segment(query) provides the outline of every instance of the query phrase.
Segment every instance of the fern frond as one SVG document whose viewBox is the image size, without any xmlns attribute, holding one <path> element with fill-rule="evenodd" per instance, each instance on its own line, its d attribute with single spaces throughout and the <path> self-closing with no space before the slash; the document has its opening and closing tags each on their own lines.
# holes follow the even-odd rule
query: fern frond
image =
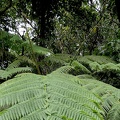
<svg viewBox="0 0 120 120">
<path fill-rule="evenodd" d="M 21 60 L 15 60 L 15 61 L 8 65 L 8 68 L 7 66 L 6 71 L 10 71 L 9 70 L 20 66 L 21 62 Z"/>
<path fill-rule="evenodd" d="M 112 108 L 108 113 L 107 120 L 119 120 L 120 118 L 120 102 L 119 102 L 115 104 L 114 104 Z"/>
<path fill-rule="evenodd" d="M 77 78 L 75 76 L 67 74 L 55 72 L 52 73 L 46 76 L 37 75 L 28 73 L 29 74 L 22 74 L 18 75 L 14 78 L 8 81 L 7 81 L 0 85 L 0 119 L 3 120 L 10 120 L 14 119 L 19 120 L 19 119 L 23 120 L 27 119 L 32 120 L 38 120 L 36 119 L 43 120 L 60 120 L 64 118 L 74 120 L 91 120 L 89 119 L 98 120 L 103 120 L 103 116 L 104 112 L 102 109 L 101 104 L 102 101 L 95 95 L 88 90 L 79 85 L 75 83 L 72 79 Z"/>
<path fill-rule="evenodd" d="M 81 79 L 96 79 L 94 77 L 88 74 L 84 74 L 76 76 Z"/>
<path fill-rule="evenodd" d="M 21 64 L 25 63 L 35 66 L 35 62 L 28 58 L 29 57 L 23 56 L 18 56 L 20 57 L 16 57 L 18 58 L 10 64 L 8 66 L 6 69 L 6 71 L 10 71 L 11 69 L 19 67 Z"/>
<path fill-rule="evenodd" d="M 89 62 L 90 69 L 93 71 L 100 71 L 102 69 L 100 64 L 99 64 L 96 62 L 91 62 L 90 64 Z"/>
<path fill-rule="evenodd" d="M 77 57 L 77 60 L 82 63 L 87 64 L 91 63 L 92 62 L 97 62 L 99 64 L 106 64 L 110 62 L 112 63 L 116 63 L 108 57 L 104 56 L 88 55 L 87 56 L 81 57 Z"/>
<path fill-rule="evenodd" d="M 101 97 L 101 98 L 103 102 L 102 101 L 102 106 L 105 112 L 106 115 L 110 110 L 111 110 L 115 103 L 116 104 L 118 101 L 119 103 L 120 95 L 120 90 L 110 85 L 94 79 L 88 78 L 80 78 L 80 83 L 76 81 L 75 82 L 81 85 L 82 83 L 82 86 L 90 91 L 95 94 Z"/>
<path fill-rule="evenodd" d="M 61 67 L 51 73 L 68 73 L 73 69 L 75 68 L 71 66 L 64 66 L 62 67 Z"/>
<path fill-rule="evenodd" d="M 4 70 L 0 70 L 0 80 L 6 80 L 9 76 L 9 72 L 8 72 Z"/>
<path fill-rule="evenodd" d="M 19 56 L 17 52 L 11 49 L 10 50 L 8 54 L 14 56 L 16 58 Z"/>
<path fill-rule="evenodd" d="M 56 54 L 52 55 L 46 59 L 46 60 L 50 61 L 54 63 L 60 63 L 62 65 L 66 65 L 66 64 L 71 62 L 73 60 L 73 56 L 68 54 Z"/>
<path fill-rule="evenodd" d="M 119 67 L 120 69 L 120 63 L 116 65 L 118 66 L 116 67 Z"/>
<path fill-rule="evenodd" d="M 33 70 L 29 67 L 18 67 L 20 68 L 15 68 L 8 70 L 0 70 L 0 80 L 6 80 L 11 78 L 17 74 L 19 73 L 30 72 Z"/>
<path fill-rule="evenodd" d="M 28 67 L 20 67 L 16 68 L 10 69 L 9 73 L 13 75 L 14 74 L 26 72 L 31 72 L 32 70 L 32 68 Z"/>
<path fill-rule="evenodd" d="M 19 56 L 18 59 L 22 61 L 20 62 L 23 63 L 25 62 L 31 65 L 35 66 L 35 62 L 33 61 L 29 58 L 25 56 Z"/>
<path fill-rule="evenodd" d="M 39 46 L 38 46 L 34 44 L 32 45 L 33 49 L 33 50 L 36 54 L 40 55 L 51 56 L 49 55 L 53 54 L 53 52 L 46 48 Z"/>
<path fill-rule="evenodd" d="M 109 71 L 107 70 L 112 71 L 120 72 L 119 64 L 117 65 L 118 64 L 108 63 L 104 65 L 102 65 L 102 69 L 106 71 Z"/>
<path fill-rule="evenodd" d="M 71 64 L 78 72 L 79 70 L 79 74 L 82 73 L 82 74 L 86 74 L 91 73 L 86 67 L 77 61 L 73 61 Z"/>
</svg>

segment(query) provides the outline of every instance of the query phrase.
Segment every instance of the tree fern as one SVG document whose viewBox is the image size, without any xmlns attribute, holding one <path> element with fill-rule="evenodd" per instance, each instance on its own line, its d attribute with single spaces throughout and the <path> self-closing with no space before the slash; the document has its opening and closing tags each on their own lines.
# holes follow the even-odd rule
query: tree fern
<svg viewBox="0 0 120 120">
<path fill-rule="evenodd" d="M 85 78 L 80 78 L 80 86 L 82 83 L 83 88 L 84 87 L 93 93 L 100 96 L 103 101 L 102 104 L 102 106 L 106 115 L 105 118 L 107 120 L 108 120 L 107 115 L 110 116 L 111 114 L 110 110 L 111 111 L 113 109 L 114 109 L 115 104 L 119 103 L 120 95 L 120 90 L 115 88 L 116 87 L 113 87 L 109 85 L 94 79 L 88 78 L 89 77 Z M 115 113 L 118 111 L 114 111 L 113 116 L 117 114 Z M 120 118 L 120 114 L 118 114 L 117 117 Z M 118 119 L 114 119 L 112 120 L 116 120 Z M 78 83 L 79 85 L 79 82 L 75 82 Z"/>
<path fill-rule="evenodd" d="M 106 71 L 108 70 L 111 71 L 115 71 L 120 73 L 120 71 L 119 64 L 108 63 L 104 65 L 102 65 L 102 69 Z"/>
<path fill-rule="evenodd" d="M 1 90 L 0 97 L 0 120 L 9 120 L 16 119 L 27 120 L 25 119 L 32 120 L 38 120 L 36 119 L 45 120 L 99 120 L 119 120 L 120 116 L 119 111 L 116 111 L 120 108 L 115 104 L 119 104 L 120 94 L 120 90 L 109 85 L 99 81 L 89 75 L 82 75 L 76 76 L 70 75 L 68 74 L 70 70 L 75 68 L 68 66 L 63 66 L 63 67 L 51 73 L 46 76 L 32 74 L 30 73 L 26 73 L 17 75 L 14 79 L 7 81 L 0 85 L 0 92 Z"/>
<path fill-rule="evenodd" d="M 74 57 L 72 55 L 68 54 L 53 54 L 53 55 L 47 58 L 47 60 L 52 61 L 50 62 L 61 63 L 61 65 L 66 65 L 66 64 L 71 62 L 72 60 L 73 62 Z"/>
<path fill-rule="evenodd" d="M 100 64 L 99 64 L 96 62 L 92 62 L 88 64 L 90 65 L 89 66 L 91 70 L 95 72 L 96 71 L 100 71 L 102 69 Z"/>
<path fill-rule="evenodd" d="M 8 67 L 5 69 L 8 70 L 18 67 L 24 63 L 25 63 L 35 66 L 35 62 L 28 58 L 29 57 L 24 56 L 20 56 L 10 64 L 9 63 Z"/>
<path fill-rule="evenodd" d="M 100 56 L 90 55 L 86 55 L 88 56 L 81 57 L 77 57 L 78 61 L 85 64 L 88 64 L 92 62 L 97 62 L 99 64 L 107 64 L 108 62 L 115 63 L 115 62 L 108 57 L 104 56 Z"/>
<path fill-rule="evenodd" d="M 41 68 L 45 74 L 51 73 L 53 71 L 62 66 L 69 65 L 70 65 L 70 62 L 74 60 L 73 59 L 71 55 L 67 54 L 53 54 L 47 57 L 44 57 L 46 58 L 39 62 L 40 69 Z"/>
<path fill-rule="evenodd" d="M 11 78 L 19 73 L 30 72 L 33 70 L 29 67 L 19 67 L 17 68 L 13 68 L 9 70 L 0 70 L 0 80 L 6 80 Z"/>
<path fill-rule="evenodd" d="M 120 102 L 117 102 L 119 103 L 114 104 L 112 108 L 108 113 L 107 119 L 110 120 L 119 120 L 120 118 Z"/>
<path fill-rule="evenodd" d="M 96 120 L 102 120 L 103 118 L 101 114 L 105 114 L 104 113 L 101 106 L 100 105 L 102 101 L 97 97 L 89 91 L 81 86 L 80 86 L 71 80 L 69 79 L 72 75 L 65 74 L 63 73 L 53 72 L 53 73 L 46 76 L 43 76 L 31 74 L 22 74 L 17 76 L 13 79 L 2 84 L 1 83 L 0 91 L 1 89 L 0 98 L 0 106 L 1 110 L 0 115 L 0 120 L 7 120 L 18 119 L 25 120 L 23 119 L 33 120 L 42 119 L 40 120 L 49 119 L 62 119 L 64 118 L 74 120 L 89 120 L 87 119 Z M 72 80 L 74 77 L 73 75 Z"/>
<path fill-rule="evenodd" d="M 32 45 L 33 49 L 33 50 L 36 54 L 41 55 L 50 56 L 52 53 L 53 55 L 52 51 L 49 50 L 49 49 L 39 46 L 38 46 L 34 44 Z"/>
<path fill-rule="evenodd" d="M 111 63 L 107 63 L 108 59 L 106 59 L 100 62 L 100 58 L 102 59 L 102 57 L 98 57 L 99 59 L 91 59 L 91 56 L 83 57 L 84 58 L 82 61 L 82 57 L 78 59 L 78 61 L 73 57 L 66 59 L 63 55 L 63 59 L 59 54 L 56 58 L 56 55 L 52 55 L 50 59 L 48 58 L 50 57 L 44 58 L 50 60 L 54 59 L 53 62 L 57 60 L 64 64 L 61 65 L 67 65 L 60 68 L 45 76 L 41 75 L 37 75 L 29 73 L 26 73 L 17 75 L 17 73 L 26 72 L 31 72 L 31 68 L 17 68 L 22 62 L 22 60 L 29 63 L 35 65 L 30 59 L 27 59 L 23 56 L 18 58 L 18 60 L 9 65 L 7 69 L 0 71 L 1 80 L 5 80 L 11 78 L 15 76 L 12 80 L 7 81 L 0 85 L 0 120 L 27 120 L 25 119 L 32 120 L 88 120 L 111 120 L 111 118 L 114 120 L 119 120 L 120 116 L 119 111 L 118 113 L 119 107 L 116 105 L 119 105 L 120 95 L 120 91 L 116 88 L 95 79 L 96 77 L 96 73 L 100 73 L 103 72 L 107 73 L 113 71 L 119 74 L 120 67 L 119 64 Z M 81 75 L 76 76 L 68 74 L 74 70 L 78 70 Z M 46 55 L 46 52 L 41 54 Z"/>
<path fill-rule="evenodd" d="M 78 73 L 81 74 L 86 74 L 84 73 L 88 74 L 86 73 L 90 74 L 91 72 L 83 65 L 77 61 L 73 61 L 71 64 L 73 67 L 74 65 L 75 71 L 76 69 Z"/>
</svg>

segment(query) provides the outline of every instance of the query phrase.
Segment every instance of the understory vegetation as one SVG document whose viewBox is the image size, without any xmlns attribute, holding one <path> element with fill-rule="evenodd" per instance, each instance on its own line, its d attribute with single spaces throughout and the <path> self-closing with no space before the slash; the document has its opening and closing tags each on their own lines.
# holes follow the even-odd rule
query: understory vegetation
<svg viewBox="0 0 120 120">
<path fill-rule="evenodd" d="M 72 66 L 68 65 L 59 68 L 51 73 L 47 75 L 38 75 L 31 73 L 24 73 L 20 74 L 9 80 L 0 85 L 0 109 L 1 107 L 0 118 L 2 120 L 20 120 L 18 119 L 25 120 L 27 119 L 32 120 L 38 120 L 36 119 L 43 120 L 119 120 L 120 116 L 120 105 L 119 101 L 120 97 L 120 90 L 108 84 L 101 82 L 91 75 L 91 71 L 89 70 L 79 62 L 74 61 Z M 101 73 L 101 72 L 105 73 L 104 69 L 110 72 L 113 71 L 120 74 L 120 65 L 112 63 L 101 65 L 96 62 L 96 66 L 91 67 L 92 71 L 95 70 L 94 72 Z M 72 71 L 83 74 L 78 75 L 74 75 L 68 74 Z M 109 64 L 115 66 L 110 70 Z M 98 65 L 101 67 L 101 69 L 98 69 Z M 5 76 L 2 76 L 2 80 L 3 78 Z M 90 63 L 93 64 L 93 62 Z"/>
<path fill-rule="evenodd" d="M 2 0 L 0 2 L 0 120 L 120 120 L 120 7 L 120 0 L 67 0 Z"/>
</svg>

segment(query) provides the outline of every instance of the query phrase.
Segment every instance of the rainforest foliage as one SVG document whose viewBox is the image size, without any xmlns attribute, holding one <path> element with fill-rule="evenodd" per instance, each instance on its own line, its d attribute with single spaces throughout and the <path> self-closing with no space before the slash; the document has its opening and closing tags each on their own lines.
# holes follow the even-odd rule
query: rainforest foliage
<svg viewBox="0 0 120 120">
<path fill-rule="evenodd" d="M 0 3 L 0 120 L 120 120 L 120 47 L 120 0 L 43 0 L 1 0 Z"/>
</svg>

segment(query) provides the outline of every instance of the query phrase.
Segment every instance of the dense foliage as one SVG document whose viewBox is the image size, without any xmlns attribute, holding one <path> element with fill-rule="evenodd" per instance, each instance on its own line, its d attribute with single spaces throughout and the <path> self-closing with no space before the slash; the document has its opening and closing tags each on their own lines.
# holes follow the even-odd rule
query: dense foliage
<svg viewBox="0 0 120 120">
<path fill-rule="evenodd" d="M 0 92 L 0 120 L 74 120 L 120 120 L 120 44 L 120 0 L 43 0 L 1 0 L 0 3 Z"/>
<path fill-rule="evenodd" d="M 87 68 L 84 67 L 79 65 L 74 67 L 70 66 L 65 66 L 58 69 L 50 74 L 46 76 L 32 74 L 30 73 L 26 73 L 18 75 L 14 78 L 0 85 L 0 91 L 1 89 L 0 98 L 0 119 L 3 120 L 17 120 L 21 119 L 24 120 L 28 119 L 29 120 L 35 120 L 39 119 L 40 120 L 119 120 L 120 116 L 119 111 L 119 104 L 120 95 L 119 97 L 120 90 L 97 80 L 91 76 L 90 75 L 86 75 L 88 72 Z M 67 73 L 71 71 L 71 69 L 76 69 L 77 66 L 81 69 L 81 73 L 83 70 L 85 74 L 80 75 L 76 76 L 70 75 Z M 118 66 L 119 68 L 119 72 L 120 70 L 120 66 Z"/>
</svg>

